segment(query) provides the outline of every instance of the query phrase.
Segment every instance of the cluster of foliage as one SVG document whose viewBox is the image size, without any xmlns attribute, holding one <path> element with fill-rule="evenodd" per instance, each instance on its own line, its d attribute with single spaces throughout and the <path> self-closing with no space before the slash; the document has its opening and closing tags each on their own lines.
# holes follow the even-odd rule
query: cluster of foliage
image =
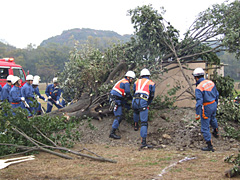
<svg viewBox="0 0 240 180">
<path fill-rule="evenodd" d="M 213 80 L 219 92 L 220 97 L 217 114 L 218 121 L 222 124 L 226 133 L 224 135 L 228 137 L 234 138 L 240 140 L 240 132 L 237 128 L 240 124 L 240 109 L 238 104 L 234 102 L 234 96 L 233 98 L 234 90 L 234 80 L 228 76 L 222 77 L 215 73 L 213 77 Z"/>
<path fill-rule="evenodd" d="M 212 79 L 215 84 L 217 89 L 219 93 L 219 96 L 224 98 L 231 97 L 233 96 L 234 92 L 234 80 L 229 76 L 224 76 L 224 77 L 220 75 L 219 75 L 216 73 L 214 73 L 213 78 L 214 79 Z"/>
<path fill-rule="evenodd" d="M 66 99 L 77 99 L 81 96 L 82 92 L 87 92 L 93 95 L 97 95 L 108 92 L 111 86 L 104 84 L 112 70 L 116 67 L 119 62 L 123 60 L 123 52 L 119 45 L 110 49 L 107 49 L 105 53 L 103 53 L 99 50 L 92 47 L 88 44 L 81 46 L 81 50 L 78 50 L 78 44 L 74 48 L 70 53 L 69 61 L 65 65 L 64 70 L 58 75 L 60 83 L 64 93 L 63 97 Z"/>
<path fill-rule="evenodd" d="M 233 174 L 240 175 L 240 167 L 239 169 L 240 165 L 240 151 L 238 155 L 231 155 L 224 159 L 224 162 L 230 163 L 234 164 L 234 167 L 230 170 L 234 172 L 230 173 Z"/>
<path fill-rule="evenodd" d="M 240 109 L 238 104 L 234 102 L 232 98 L 230 97 L 226 98 L 221 98 L 218 107 L 217 116 L 216 116 L 218 120 L 224 128 L 224 131 L 227 132 L 223 135 L 225 136 L 233 138 L 240 140 L 240 132 L 238 128 L 240 124 Z"/>
<path fill-rule="evenodd" d="M 44 116 L 35 116 L 29 119 L 27 118 L 28 114 L 27 109 L 18 108 L 12 109 L 10 104 L 5 101 L 2 105 L 2 109 L 0 112 L 0 142 L 2 143 L 19 145 L 31 147 L 33 144 L 21 135 L 16 133 L 12 128 L 16 128 L 20 131 L 23 132 L 32 138 L 40 142 L 46 144 L 50 143 L 40 134 L 38 130 L 39 130 L 46 136 L 54 142 L 59 145 L 69 147 L 73 147 L 74 141 L 78 140 L 81 136 L 80 132 L 77 129 L 78 121 L 72 121 L 68 123 L 64 123 L 65 119 L 64 117 L 50 117 L 46 115 Z M 12 146 L 11 147 L 5 146 L 1 146 L 0 151 L 0 156 L 3 155 L 19 152 L 20 150 L 19 148 Z M 11 114 L 15 112 L 16 115 Z"/>
</svg>

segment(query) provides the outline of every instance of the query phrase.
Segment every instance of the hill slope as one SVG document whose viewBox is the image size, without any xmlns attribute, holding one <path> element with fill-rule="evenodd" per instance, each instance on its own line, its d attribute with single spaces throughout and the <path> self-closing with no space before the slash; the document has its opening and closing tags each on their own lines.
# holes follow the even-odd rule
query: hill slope
<svg viewBox="0 0 240 180">
<path fill-rule="evenodd" d="M 97 30 L 86 28 L 78 29 L 80 28 L 76 28 L 74 29 L 63 31 L 61 35 L 59 35 L 49 38 L 41 43 L 40 46 L 46 46 L 51 43 L 53 43 L 70 46 L 74 46 L 75 42 L 77 41 L 81 44 L 86 43 L 87 39 L 92 44 L 105 44 L 105 45 L 110 43 L 120 41 L 125 42 L 129 40 L 130 40 L 131 35 L 126 35 L 122 36 L 117 33 L 112 31 L 98 30 Z"/>
</svg>

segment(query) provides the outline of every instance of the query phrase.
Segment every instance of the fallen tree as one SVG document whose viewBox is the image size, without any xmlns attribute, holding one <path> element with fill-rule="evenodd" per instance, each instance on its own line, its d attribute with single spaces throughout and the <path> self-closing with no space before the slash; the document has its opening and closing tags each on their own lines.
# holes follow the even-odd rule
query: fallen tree
<svg viewBox="0 0 240 180">
<path fill-rule="evenodd" d="M 162 14 L 160 14 L 150 6 L 145 5 L 129 11 L 133 25 L 136 31 L 130 42 L 123 44 L 115 45 L 104 52 L 101 52 L 88 46 L 79 51 L 77 47 L 70 53 L 70 60 L 66 65 L 64 70 L 60 75 L 61 86 L 64 90 L 64 94 L 67 94 L 77 101 L 75 104 L 52 113 L 52 115 L 64 115 L 68 117 L 76 116 L 77 117 L 89 116 L 98 119 L 109 114 L 107 100 L 107 95 L 114 84 L 116 82 L 123 77 L 127 70 L 134 70 L 138 74 L 142 68 L 147 67 L 153 76 L 158 77 L 163 73 L 167 73 L 169 66 L 174 63 L 178 65 L 174 68 L 179 68 L 188 85 L 185 89 L 184 93 L 188 93 L 195 97 L 193 88 L 190 79 L 186 74 L 183 66 L 192 61 L 196 61 L 200 59 L 205 61 L 209 64 L 213 63 L 219 65 L 220 61 L 216 53 L 222 51 L 236 52 L 236 57 L 240 57 L 239 50 L 239 26 L 237 26 L 240 14 L 239 11 L 240 1 L 235 1 L 229 4 L 216 5 L 199 14 L 199 16 L 186 33 L 183 40 L 180 39 L 179 31 L 173 27 L 170 23 L 163 18 Z"/>
</svg>

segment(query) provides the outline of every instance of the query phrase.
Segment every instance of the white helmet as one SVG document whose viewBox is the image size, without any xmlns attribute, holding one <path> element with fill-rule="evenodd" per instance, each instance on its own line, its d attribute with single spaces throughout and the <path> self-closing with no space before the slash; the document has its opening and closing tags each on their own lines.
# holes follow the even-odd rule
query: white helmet
<svg viewBox="0 0 240 180">
<path fill-rule="evenodd" d="M 32 84 L 35 85 L 39 85 L 39 80 L 38 79 L 34 79 Z"/>
<path fill-rule="evenodd" d="M 134 72 L 133 71 L 129 71 L 124 75 L 126 76 L 134 79 L 136 77 Z"/>
<path fill-rule="evenodd" d="M 35 80 L 35 79 L 39 81 L 41 81 L 40 76 L 36 75 L 35 75 L 33 79 Z"/>
<path fill-rule="evenodd" d="M 11 81 L 12 77 L 14 76 L 12 75 L 8 75 L 7 77 L 7 81 Z"/>
<path fill-rule="evenodd" d="M 58 82 L 57 77 L 54 77 L 53 79 L 53 83 L 57 83 Z"/>
<path fill-rule="evenodd" d="M 27 75 L 26 80 L 33 80 L 33 76 L 31 75 Z"/>
<path fill-rule="evenodd" d="M 11 79 L 11 83 L 14 84 L 19 80 L 21 79 L 17 76 L 13 76 Z"/>
<path fill-rule="evenodd" d="M 193 72 L 192 76 L 193 75 L 195 77 L 204 75 L 204 70 L 201 68 L 196 68 Z"/>
<path fill-rule="evenodd" d="M 148 69 L 145 68 L 141 70 L 140 75 L 141 76 L 150 76 L 151 75 Z"/>
</svg>

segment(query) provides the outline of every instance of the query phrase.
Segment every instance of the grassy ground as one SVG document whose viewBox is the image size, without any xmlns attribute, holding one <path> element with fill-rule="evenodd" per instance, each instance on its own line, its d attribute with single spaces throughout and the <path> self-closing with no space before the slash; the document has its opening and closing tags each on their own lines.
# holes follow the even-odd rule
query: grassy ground
<svg viewBox="0 0 240 180">
<path fill-rule="evenodd" d="M 177 151 L 158 149 L 138 151 L 138 147 L 126 146 L 110 146 L 106 144 L 98 145 L 100 144 L 89 144 L 81 145 L 77 145 L 74 150 L 80 150 L 84 147 L 104 157 L 112 159 L 117 161 L 117 163 L 112 163 L 100 162 L 85 158 L 76 158 L 73 160 L 68 160 L 44 153 L 37 154 L 35 160 L 14 165 L 1 170 L 0 180 L 21 179 L 21 180 L 34 179 L 63 179 L 74 180 L 78 179 L 89 180 L 111 180 L 109 179 L 118 180 L 149 180 L 156 179 L 175 180 L 184 179 L 201 179 L 216 180 L 226 179 L 224 176 L 224 172 L 233 166 L 224 162 L 223 159 L 228 155 L 234 152 L 203 152 L 199 150 L 195 151 Z M 180 163 L 176 163 L 186 157 L 195 157 L 196 159 Z M 162 177 L 158 175 L 162 173 Z"/>
</svg>

